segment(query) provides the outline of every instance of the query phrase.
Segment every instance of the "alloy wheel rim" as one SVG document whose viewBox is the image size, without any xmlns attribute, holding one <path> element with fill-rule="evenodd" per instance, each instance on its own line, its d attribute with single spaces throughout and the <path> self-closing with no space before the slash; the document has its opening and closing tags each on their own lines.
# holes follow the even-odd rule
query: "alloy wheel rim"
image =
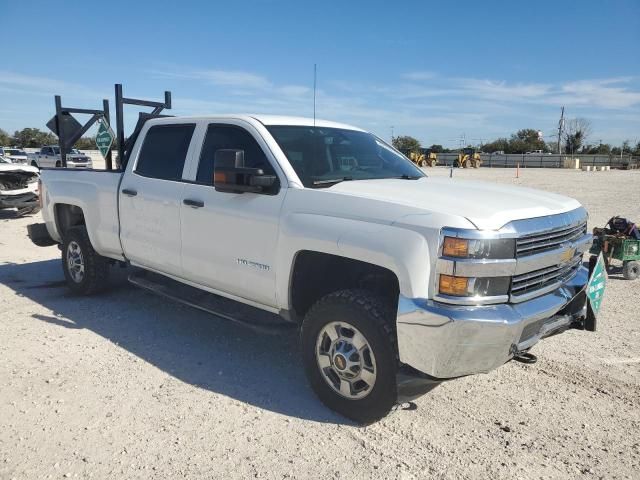
<svg viewBox="0 0 640 480">
<path fill-rule="evenodd" d="M 84 277 L 85 269 L 84 261 L 81 248 L 76 241 L 72 241 L 68 244 L 67 251 L 67 261 L 68 271 L 72 279 L 76 283 L 81 283 Z"/>
<path fill-rule="evenodd" d="M 366 397 L 372 390 L 375 384 L 377 373 L 375 355 L 367 339 L 358 329 L 346 322 L 330 322 L 322 328 L 318 335 L 315 352 L 317 363 L 321 374 L 326 383 L 339 395 L 350 400 L 357 400 Z"/>
</svg>

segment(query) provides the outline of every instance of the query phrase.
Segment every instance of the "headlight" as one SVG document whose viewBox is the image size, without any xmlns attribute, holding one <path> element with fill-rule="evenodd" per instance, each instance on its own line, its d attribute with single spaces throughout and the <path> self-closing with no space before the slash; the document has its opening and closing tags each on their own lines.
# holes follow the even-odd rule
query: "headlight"
<svg viewBox="0 0 640 480">
<path fill-rule="evenodd" d="M 515 254 L 515 239 L 468 239 L 446 236 L 444 237 L 442 254 L 447 257 L 479 259 L 503 259 L 514 258 Z"/>
<path fill-rule="evenodd" d="M 485 277 L 481 278 L 469 277 L 463 277 L 440 274 L 439 279 L 439 294 L 461 297 L 489 297 L 507 295 L 510 284 L 511 277 Z"/>
</svg>

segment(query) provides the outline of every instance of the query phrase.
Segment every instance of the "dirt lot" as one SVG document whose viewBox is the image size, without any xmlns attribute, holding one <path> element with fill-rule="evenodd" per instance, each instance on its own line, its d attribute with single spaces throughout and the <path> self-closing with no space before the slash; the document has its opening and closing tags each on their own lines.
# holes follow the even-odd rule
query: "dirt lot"
<svg viewBox="0 0 640 480">
<path fill-rule="evenodd" d="M 295 336 L 264 336 L 133 288 L 118 274 L 111 291 L 94 298 L 75 298 L 66 291 L 57 247 L 37 248 L 27 240 L 24 227 L 40 218 L 15 219 L 9 212 L 0 213 L 0 478 L 338 478 L 639 478 L 640 462 L 640 283 L 611 278 L 596 334 L 574 331 L 548 340 L 534 349 L 540 360 L 533 367 L 512 362 L 490 374 L 448 382 L 417 401 L 417 411 L 398 411 L 376 424 L 362 429 L 327 410 L 315 398 L 303 376 Z M 517 180 L 513 170 L 457 170 L 454 175 L 531 186 L 577 197 L 591 213 L 590 226 L 601 225 L 615 213 L 640 220 L 640 172 L 596 172 L 523 170 Z M 427 169 L 435 175 L 448 175 L 448 169 Z"/>
</svg>

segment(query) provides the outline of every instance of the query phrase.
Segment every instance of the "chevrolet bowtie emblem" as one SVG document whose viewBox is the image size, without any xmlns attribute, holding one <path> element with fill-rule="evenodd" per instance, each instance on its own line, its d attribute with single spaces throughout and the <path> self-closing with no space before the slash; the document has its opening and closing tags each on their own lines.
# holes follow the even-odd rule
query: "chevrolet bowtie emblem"
<svg viewBox="0 0 640 480">
<path fill-rule="evenodd" d="M 575 255 L 576 251 L 576 247 L 571 247 L 564 251 L 561 255 L 561 263 L 566 263 L 573 259 Z"/>
</svg>

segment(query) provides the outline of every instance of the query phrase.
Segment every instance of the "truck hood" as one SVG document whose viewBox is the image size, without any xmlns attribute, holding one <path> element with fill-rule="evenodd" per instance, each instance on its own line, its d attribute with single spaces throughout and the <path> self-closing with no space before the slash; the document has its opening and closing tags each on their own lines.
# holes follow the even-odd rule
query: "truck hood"
<svg viewBox="0 0 640 480">
<path fill-rule="evenodd" d="M 528 188 L 483 182 L 462 180 L 438 177 L 426 177 L 418 180 L 384 179 L 378 180 L 345 181 L 329 188 L 334 193 L 360 197 L 423 209 L 428 213 L 438 213 L 463 217 L 473 223 L 479 230 L 497 230 L 511 221 L 563 213 L 580 207 L 579 202 L 571 198 L 556 194 Z"/>
<path fill-rule="evenodd" d="M 32 166 L 26 165 L 14 164 L 4 163 L 0 163 L 0 173 L 11 172 L 28 172 L 38 174 L 39 172 L 38 168 Z"/>
</svg>

